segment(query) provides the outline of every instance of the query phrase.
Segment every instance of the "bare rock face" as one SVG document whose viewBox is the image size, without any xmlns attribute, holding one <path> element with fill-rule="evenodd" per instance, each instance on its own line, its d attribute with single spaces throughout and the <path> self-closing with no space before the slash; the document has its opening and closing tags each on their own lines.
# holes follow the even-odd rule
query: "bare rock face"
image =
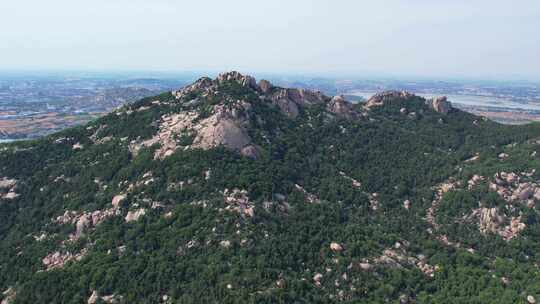
<svg viewBox="0 0 540 304">
<path fill-rule="evenodd" d="M 350 116 L 352 112 L 352 105 L 348 102 L 345 100 L 343 96 L 339 95 L 340 96 L 334 96 L 331 100 L 327 105 L 327 109 L 328 111 L 339 115 L 346 116 Z"/>
<path fill-rule="evenodd" d="M 280 89 L 272 94 L 272 96 L 270 96 L 270 100 L 279 107 L 284 114 L 291 118 L 296 118 L 299 113 L 299 108 L 302 107 L 317 104 L 321 104 L 329 101 L 331 99 L 321 93 L 303 89 Z"/>
<path fill-rule="evenodd" d="M 0 199 L 5 199 L 9 200 L 17 198 L 19 195 L 16 191 L 18 181 L 14 179 L 10 179 L 6 177 L 4 177 L 0 179 L 0 190 L 8 189 L 8 192 L 4 194 L 3 195 L 0 191 Z"/>
<path fill-rule="evenodd" d="M 146 209 L 140 208 L 142 209 L 140 209 L 133 211 L 129 211 L 125 218 L 126 223 L 127 222 L 131 222 L 136 221 L 141 217 L 146 214 Z"/>
<path fill-rule="evenodd" d="M 47 271 L 58 268 L 62 268 L 67 262 L 72 261 L 80 261 L 87 253 L 88 251 L 85 247 L 81 252 L 74 254 L 70 252 L 64 252 L 64 253 L 57 251 L 49 254 L 42 259 L 42 262 L 45 267 Z"/>
<path fill-rule="evenodd" d="M 118 207 L 115 207 L 102 210 L 96 210 L 92 212 L 82 212 L 72 211 L 66 210 L 63 215 L 58 216 L 57 218 L 53 219 L 53 222 L 64 225 L 67 224 L 74 224 L 76 228 L 76 231 L 70 235 L 70 240 L 73 241 L 77 240 L 88 230 L 96 227 L 101 223 L 107 219 L 116 216 L 120 215 L 120 211 Z"/>
<path fill-rule="evenodd" d="M 285 98 L 281 99 L 279 99 L 275 101 L 275 102 L 280 109 L 282 113 L 291 118 L 296 118 L 299 114 L 299 109 L 297 104 L 293 101 L 289 99 Z"/>
<path fill-rule="evenodd" d="M 17 183 L 17 180 L 13 179 L 10 179 L 6 177 L 2 177 L 4 178 L 0 179 L 0 189 L 6 189 L 14 187 Z"/>
<path fill-rule="evenodd" d="M 479 228 L 480 232 L 485 234 L 490 233 L 497 234 L 503 238 L 504 240 L 508 241 L 516 237 L 526 228 L 526 224 L 521 222 L 521 216 L 508 218 L 505 216 L 500 214 L 498 208 L 480 208 L 474 210 L 472 216 L 478 219 Z"/>
<path fill-rule="evenodd" d="M 335 252 L 341 252 L 343 249 L 342 245 L 340 245 L 340 244 L 336 242 L 332 242 L 330 245 L 330 249 Z"/>
<path fill-rule="evenodd" d="M 130 146 L 130 150 L 135 153 L 143 146 L 151 146 L 158 143 L 161 147 L 156 150 L 155 159 L 163 159 L 173 154 L 176 149 L 181 148 L 197 148 L 206 150 L 219 146 L 223 146 L 231 150 L 238 152 L 251 144 L 251 140 L 244 128 L 248 118 L 251 105 L 243 101 L 236 101 L 233 105 L 229 106 L 221 105 L 215 105 L 209 117 L 200 120 L 200 114 L 194 111 L 190 111 L 164 116 L 160 124 L 159 131 L 152 138 L 141 143 L 134 143 Z M 177 138 L 186 135 L 194 137 L 192 143 L 187 146 L 182 146 L 178 143 Z"/>
<path fill-rule="evenodd" d="M 92 218 L 90 214 L 83 214 L 78 220 L 76 224 L 76 228 L 75 237 L 77 239 L 81 236 L 86 228 L 92 225 Z"/>
<path fill-rule="evenodd" d="M 114 208 L 119 208 L 121 203 L 126 199 L 126 195 L 121 194 L 119 195 L 114 196 L 111 203 Z"/>
<path fill-rule="evenodd" d="M 498 214 L 498 208 L 482 208 L 478 210 L 479 223 L 480 231 L 484 233 L 489 233 L 487 232 L 496 233 L 500 225 L 504 222 L 504 218 Z"/>
<path fill-rule="evenodd" d="M 273 86 L 269 81 L 262 79 L 264 80 L 260 80 L 258 85 L 260 92 L 264 93 L 262 94 L 266 94 L 270 93 L 273 87 Z"/>
<path fill-rule="evenodd" d="M 201 121 L 199 125 L 194 129 L 198 129 L 197 134 L 194 141 L 192 147 L 196 148 L 209 149 L 222 145 L 233 150 L 240 151 L 242 148 L 251 143 L 251 141 L 249 137 L 240 125 L 231 117 L 230 117 L 219 110 L 215 114 Z"/>
<path fill-rule="evenodd" d="M 301 106 L 316 104 L 321 104 L 329 99 L 319 91 L 315 92 L 310 90 L 302 89 L 286 89 L 288 97 L 296 103 Z"/>
<path fill-rule="evenodd" d="M 452 108 L 451 103 L 448 101 L 446 96 L 442 96 L 444 97 L 439 97 L 427 100 L 428 105 L 435 111 L 442 114 L 448 114 L 449 112 Z"/>
<path fill-rule="evenodd" d="M 186 149 L 195 148 L 208 150 L 219 146 L 223 146 L 248 157 L 255 158 L 259 157 L 259 150 L 253 143 L 246 130 L 246 126 L 250 123 L 252 111 L 250 102 L 245 100 L 237 100 L 235 96 L 227 96 L 220 93 L 220 86 L 231 81 L 254 90 L 261 100 L 274 104 L 279 108 L 281 112 L 290 118 L 296 118 L 300 113 L 301 108 L 318 104 L 326 105 L 329 112 L 348 117 L 352 117 L 353 111 L 352 105 L 341 96 L 337 96 L 332 99 L 319 92 L 305 89 L 281 88 L 275 88 L 268 80 L 262 80 L 257 84 L 255 78 L 234 71 L 221 74 L 214 80 L 207 78 L 201 78 L 191 85 L 172 93 L 184 105 L 190 109 L 184 111 L 163 116 L 159 124 L 159 131 L 151 138 L 144 141 L 133 141 L 129 147 L 132 154 L 136 155 L 142 147 L 147 147 L 158 144 L 159 148 L 155 152 L 154 159 L 163 159 L 175 153 L 177 149 Z M 205 109 L 204 114 L 197 110 L 196 105 L 206 98 L 219 99 L 224 102 L 214 103 L 209 110 Z M 191 138 L 192 141 L 177 140 L 180 138 Z M 194 98 L 193 94 L 199 96 Z"/>
</svg>

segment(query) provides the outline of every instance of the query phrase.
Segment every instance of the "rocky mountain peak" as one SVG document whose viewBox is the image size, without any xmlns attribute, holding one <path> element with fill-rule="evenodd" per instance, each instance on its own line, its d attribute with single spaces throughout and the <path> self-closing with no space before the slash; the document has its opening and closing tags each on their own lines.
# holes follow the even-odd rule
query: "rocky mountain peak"
<svg viewBox="0 0 540 304">
<path fill-rule="evenodd" d="M 427 100 L 422 97 L 416 95 L 406 91 L 398 91 L 392 90 L 390 91 L 386 91 L 376 94 L 369 99 L 364 107 L 369 110 L 375 107 L 379 107 L 391 102 L 407 102 L 407 101 L 415 98 L 419 98 L 424 100 L 426 105 L 432 110 L 439 113 L 443 114 L 447 114 L 452 110 L 452 106 L 445 96 L 432 98 Z"/>
<path fill-rule="evenodd" d="M 408 99 L 415 96 L 415 95 L 405 91 L 401 91 L 389 90 L 391 91 L 386 91 L 378 93 L 374 95 L 367 101 L 366 106 L 368 108 L 370 108 L 384 105 L 386 101 L 387 102 L 395 100 L 401 100 Z"/>
<path fill-rule="evenodd" d="M 256 79 L 253 77 L 248 75 L 244 75 L 236 71 L 233 71 L 229 72 L 223 73 L 219 75 L 218 76 L 216 80 L 218 83 L 222 83 L 228 81 L 235 81 L 237 82 L 243 86 L 248 87 L 254 89 L 258 89 L 257 82 L 256 84 Z"/>
<path fill-rule="evenodd" d="M 265 119 L 252 111 L 256 103 L 276 109 L 290 119 L 297 119 L 307 108 L 318 105 L 324 108 L 331 115 L 348 119 L 363 119 L 372 108 L 395 102 L 402 102 L 406 108 L 409 103 L 417 108 L 429 108 L 440 113 L 447 114 L 452 107 L 445 97 L 427 100 L 405 91 L 386 91 L 375 95 L 368 100 L 363 109 L 355 106 L 340 95 L 331 97 L 320 92 L 301 88 L 286 88 L 275 86 L 267 80 L 256 81 L 255 77 L 232 71 L 220 74 L 214 79 L 203 77 L 180 90 L 171 92 L 175 99 L 174 104 L 179 109 L 164 115 L 158 123 L 159 131 L 150 139 L 133 143 L 132 150 L 136 153 L 141 147 L 159 144 L 160 148 L 155 151 L 155 158 L 162 159 L 173 154 L 178 149 L 200 148 L 207 149 L 222 146 L 252 158 L 257 158 L 259 149 L 250 136 L 249 129 L 255 116 L 260 121 Z M 179 140 L 177 138 L 191 138 L 192 141 Z"/>
</svg>

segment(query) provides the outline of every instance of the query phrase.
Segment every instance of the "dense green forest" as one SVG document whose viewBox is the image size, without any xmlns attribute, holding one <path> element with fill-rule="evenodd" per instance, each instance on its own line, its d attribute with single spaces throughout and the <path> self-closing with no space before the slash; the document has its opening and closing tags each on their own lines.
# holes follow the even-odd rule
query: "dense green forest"
<svg viewBox="0 0 540 304">
<path fill-rule="evenodd" d="M 421 96 L 387 97 L 382 105 L 368 108 L 362 104 L 348 104 L 348 112 L 329 111 L 330 98 L 317 97 L 320 102 L 303 102 L 296 115 L 287 115 L 273 97 L 288 92 L 284 99 L 295 101 L 291 91 L 254 85 L 237 76 L 219 80 L 202 79 L 180 92 L 166 93 L 128 105 L 84 126 L 73 128 L 36 140 L 0 145 L 0 290 L 6 303 L 259 303 L 526 303 L 534 297 L 540 301 L 540 219 L 537 207 L 540 202 L 540 123 L 517 126 L 503 125 L 454 109 L 446 113 L 436 112 Z M 236 122 L 254 153 L 242 153 L 226 145 L 198 146 L 204 123 L 215 118 L 214 126 L 219 124 L 218 108 L 232 115 L 228 121 Z M 191 128 L 172 134 L 162 132 L 167 118 L 181 113 L 196 113 Z M 172 153 L 160 154 L 165 134 L 174 140 Z"/>
</svg>

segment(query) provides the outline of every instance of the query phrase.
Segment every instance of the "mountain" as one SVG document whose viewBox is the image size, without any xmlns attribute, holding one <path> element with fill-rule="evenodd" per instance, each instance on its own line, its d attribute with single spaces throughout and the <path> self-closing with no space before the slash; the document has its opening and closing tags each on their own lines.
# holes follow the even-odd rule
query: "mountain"
<svg viewBox="0 0 540 304">
<path fill-rule="evenodd" d="M 404 92 L 386 91 L 358 104 L 305 89 L 281 88 L 236 72 L 228 72 L 215 79 L 202 78 L 187 87 L 126 105 L 84 126 L 68 129 L 40 139 L 0 145 L 0 289 L 4 303 L 533 303 L 540 298 L 540 172 L 540 123 L 517 126 L 503 125 L 453 108 L 444 97 L 429 100 Z"/>
</svg>

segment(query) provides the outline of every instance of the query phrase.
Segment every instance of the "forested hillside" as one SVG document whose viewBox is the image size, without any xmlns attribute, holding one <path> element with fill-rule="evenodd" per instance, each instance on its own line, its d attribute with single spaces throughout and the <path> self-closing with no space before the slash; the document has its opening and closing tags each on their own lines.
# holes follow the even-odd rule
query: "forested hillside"
<svg viewBox="0 0 540 304">
<path fill-rule="evenodd" d="M 365 104 L 352 104 L 341 98 L 301 89 L 283 89 L 232 71 L 215 79 L 203 78 L 179 91 L 164 93 L 126 106 L 84 126 L 69 129 L 41 139 L 0 145 L 0 292 L 4 303 L 532 303 L 540 299 L 540 156 L 540 124 L 517 126 L 502 125 L 452 108 L 445 98 L 429 100 L 404 92 L 387 92 L 376 95 Z"/>
</svg>

